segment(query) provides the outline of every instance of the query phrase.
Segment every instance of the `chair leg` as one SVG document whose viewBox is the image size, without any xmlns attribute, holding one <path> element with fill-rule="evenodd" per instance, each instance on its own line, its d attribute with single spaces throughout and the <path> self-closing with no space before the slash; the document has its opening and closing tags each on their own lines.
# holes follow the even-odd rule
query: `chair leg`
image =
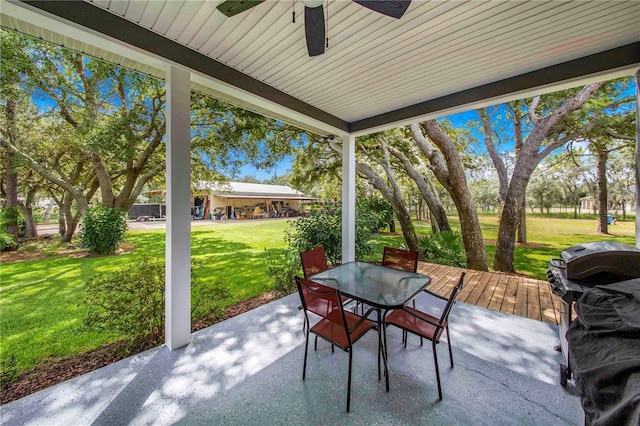
<svg viewBox="0 0 640 426">
<path fill-rule="evenodd" d="M 452 369 L 454 366 L 452 355 L 451 342 L 450 344 L 449 330 L 447 325 L 446 330 L 448 347 L 450 358 L 450 363 Z"/>
<path fill-rule="evenodd" d="M 386 327 L 383 330 L 383 346 L 381 349 L 383 359 L 385 379 L 386 391 L 389 392 L 389 382 L 388 361 L 388 357 Z"/>
<path fill-rule="evenodd" d="M 302 379 L 304 382 L 306 375 L 306 368 L 308 349 L 309 337 L 309 333 L 307 330 L 306 334 L 305 345 L 305 349 L 303 367 L 303 372 Z"/>
<path fill-rule="evenodd" d="M 317 347 L 318 337 L 316 334 L 315 339 L 314 346 L 314 350 L 317 351 Z"/>
<path fill-rule="evenodd" d="M 420 346 L 423 346 L 423 339 L 424 338 L 420 337 Z M 414 310 L 416 307 L 416 303 L 414 298 L 413 302 L 413 306 Z"/>
<path fill-rule="evenodd" d="M 351 411 L 350 410 L 350 405 L 351 385 L 351 380 L 352 360 L 352 350 L 348 350 L 349 356 L 348 373 L 347 394 L 347 412 Z"/>
<path fill-rule="evenodd" d="M 382 353 L 383 348 L 382 346 L 381 329 L 378 329 L 378 345 L 377 362 L 378 376 L 378 380 L 380 380 L 382 376 L 381 375 L 381 371 L 380 369 Z"/>
<path fill-rule="evenodd" d="M 439 374 L 439 370 L 437 356 L 436 346 L 436 342 L 432 340 L 432 347 L 433 351 L 435 368 L 437 381 L 438 392 L 439 396 L 439 400 L 442 400 L 442 395 L 440 379 Z"/>
</svg>

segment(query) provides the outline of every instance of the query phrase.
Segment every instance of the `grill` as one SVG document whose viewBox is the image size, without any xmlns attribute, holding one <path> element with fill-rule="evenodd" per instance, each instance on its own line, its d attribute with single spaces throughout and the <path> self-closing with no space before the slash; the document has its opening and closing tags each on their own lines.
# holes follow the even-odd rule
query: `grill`
<svg viewBox="0 0 640 426">
<path fill-rule="evenodd" d="M 547 275 L 551 291 L 562 298 L 560 313 L 559 336 L 560 344 L 557 350 L 562 352 L 564 364 L 560 364 L 560 382 L 564 387 L 571 375 L 569 348 L 566 333 L 574 315 L 573 310 L 573 303 L 585 292 L 597 285 L 605 285 L 636 278 L 640 278 L 640 249 L 622 243 L 608 242 L 591 242 L 574 246 L 566 249 L 560 253 L 560 258 L 550 260 Z"/>
</svg>

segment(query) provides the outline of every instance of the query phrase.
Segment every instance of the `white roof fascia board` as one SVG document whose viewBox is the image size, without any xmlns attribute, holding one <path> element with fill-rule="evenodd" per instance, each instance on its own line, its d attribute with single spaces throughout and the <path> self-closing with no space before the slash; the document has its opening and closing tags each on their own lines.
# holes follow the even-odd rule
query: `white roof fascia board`
<svg viewBox="0 0 640 426">
<path fill-rule="evenodd" d="M 261 114 L 268 115 L 272 118 L 288 122 L 293 125 L 302 127 L 322 135 L 336 134 L 344 131 L 318 120 L 310 117 L 269 100 L 257 96 L 249 92 L 224 82 L 218 80 L 194 70 L 191 70 L 193 82 L 202 85 L 222 94 L 225 96 L 240 100 L 244 103 L 249 103 L 255 106 L 257 112 Z M 268 111 L 274 114 L 273 115 L 263 112 Z"/>
<path fill-rule="evenodd" d="M 156 55 L 123 42 L 33 7 L 28 4 L 14 1 L 0 0 L 1 13 L 46 29 L 62 35 L 92 45 L 116 55 L 156 68 L 165 73 L 173 66 L 190 72 L 192 82 L 208 87 L 222 94 L 228 102 L 234 103 L 227 98 L 236 99 L 242 104 L 250 104 L 249 109 L 254 106 L 257 113 L 270 116 L 269 112 L 273 112 L 273 118 L 287 122 L 295 126 L 299 126 L 322 135 L 337 134 L 344 131 L 337 128 L 254 94 L 208 76 L 187 67 L 181 64 Z"/>
<path fill-rule="evenodd" d="M 568 80 L 562 82 L 541 86 L 523 91 L 514 92 L 509 94 L 497 97 L 485 99 L 477 102 L 458 105 L 452 108 L 435 111 L 425 115 L 416 116 L 382 125 L 361 130 L 353 133 L 356 136 L 361 136 L 396 128 L 431 119 L 435 119 L 455 114 L 498 104 L 564 90 L 591 83 L 601 81 L 611 80 L 624 77 L 632 76 L 640 66 L 640 64 L 635 64 L 630 66 L 582 77 Z"/>
<path fill-rule="evenodd" d="M 171 64 L 166 60 L 112 38 L 100 33 L 35 8 L 27 4 L 21 2 L 0 0 L 0 11 L 4 14 L 15 18 L 49 30 L 62 35 L 100 48 L 104 50 L 127 58 L 133 61 L 139 62 L 158 69 L 166 73 L 171 65 L 185 69 L 181 64 Z"/>
<path fill-rule="evenodd" d="M 297 197 L 293 196 L 289 197 L 276 195 L 273 196 L 269 195 L 241 195 L 219 194 L 213 194 L 213 195 L 221 198 L 232 199 L 258 199 L 281 200 L 285 200 L 289 201 L 290 200 L 294 201 L 297 200 L 307 201 L 312 200 L 317 200 L 317 198 L 311 197 Z"/>
</svg>

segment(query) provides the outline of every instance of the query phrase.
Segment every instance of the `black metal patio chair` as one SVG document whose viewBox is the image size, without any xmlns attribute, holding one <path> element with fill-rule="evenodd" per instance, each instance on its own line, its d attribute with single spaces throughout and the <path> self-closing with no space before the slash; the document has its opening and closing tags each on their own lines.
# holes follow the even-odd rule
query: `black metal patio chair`
<svg viewBox="0 0 640 426">
<path fill-rule="evenodd" d="M 385 325 L 393 325 L 398 327 L 407 332 L 415 334 L 425 339 L 431 340 L 438 388 L 439 399 L 442 400 L 442 394 L 436 347 L 444 331 L 446 331 L 451 369 L 454 365 L 453 362 L 449 331 L 448 317 L 458 295 L 462 289 L 465 273 L 463 272 L 460 277 L 458 282 L 454 287 L 448 299 L 442 297 L 438 295 L 433 294 L 434 296 L 447 301 L 445 308 L 442 311 L 439 318 L 428 314 L 410 306 L 395 310 L 388 315 L 385 320 Z M 404 339 L 404 344 L 406 348 L 406 339 Z"/>
<path fill-rule="evenodd" d="M 312 326 L 307 326 L 305 331 L 305 349 L 302 380 L 305 380 L 309 338 L 309 334 L 312 333 L 332 344 L 333 351 L 333 346 L 337 346 L 349 354 L 347 390 L 347 400 L 346 411 L 350 412 L 351 379 L 353 344 L 372 329 L 377 329 L 376 323 L 366 318 L 345 310 L 340 300 L 341 296 L 339 291 L 296 276 L 296 283 L 303 307 L 306 323 L 310 324 L 308 314 L 309 310 L 322 318 Z M 322 314 L 312 311 L 309 307 L 316 303 L 319 299 L 330 303 L 331 309 Z"/>
</svg>

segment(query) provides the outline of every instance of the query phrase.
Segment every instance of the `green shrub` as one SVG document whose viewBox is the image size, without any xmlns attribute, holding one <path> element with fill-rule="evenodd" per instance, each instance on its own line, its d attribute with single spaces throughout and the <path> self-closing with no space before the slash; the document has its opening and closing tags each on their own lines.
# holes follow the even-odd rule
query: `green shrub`
<svg viewBox="0 0 640 426">
<path fill-rule="evenodd" d="M 225 312 L 224 307 L 228 299 L 232 296 L 229 290 L 217 281 L 205 284 L 200 282 L 202 277 L 200 276 L 199 272 L 204 270 L 204 262 L 198 262 L 191 265 L 191 311 L 192 323 L 199 320 L 209 324 L 212 324 L 222 317 Z"/>
<path fill-rule="evenodd" d="M 81 223 L 79 235 L 80 241 L 82 246 L 88 249 L 90 253 L 105 255 L 113 254 L 116 250 L 118 246 L 124 239 L 125 233 L 127 229 L 126 218 L 126 212 L 118 208 L 110 208 L 100 204 L 96 206 L 89 208 Z"/>
<path fill-rule="evenodd" d="M 342 213 L 340 205 L 332 206 L 313 216 L 299 218 L 289 223 L 289 227 L 285 231 L 285 240 L 292 251 L 297 253 L 312 249 L 318 246 L 322 246 L 329 262 L 334 265 L 340 264 L 342 257 Z M 371 235 L 360 222 L 356 220 L 356 258 L 363 258 L 373 249 L 369 242 Z"/>
<path fill-rule="evenodd" d="M 18 243 L 15 236 L 7 232 L 9 226 L 13 225 L 17 225 L 18 229 L 18 237 L 24 237 L 25 233 L 25 224 L 24 219 L 17 207 L 6 207 L 1 209 L 0 210 L 0 251 L 17 249 Z"/>
<path fill-rule="evenodd" d="M 375 197 L 365 197 L 363 198 L 359 198 L 356 204 L 356 216 L 359 226 L 363 226 L 369 233 L 377 233 L 387 227 L 393 218 L 393 209 L 390 203 L 381 198 Z"/>
<path fill-rule="evenodd" d="M 425 261 L 445 265 L 461 267 L 466 267 L 466 257 L 462 237 L 459 231 L 444 231 L 419 237 L 419 244 L 420 250 L 424 257 Z"/>
<path fill-rule="evenodd" d="M 0 229 L 0 251 L 11 250 L 16 248 L 17 247 L 17 243 L 12 235 L 3 230 Z"/>
<path fill-rule="evenodd" d="M 84 302 L 90 306 L 84 321 L 85 327 L 113 331 L 125 336 L 134 344 L 158 345 L 164 341 L 165 311 L 165 260 L 154 260 L 146 256 L 133 264 L 110 273 L 101 273 L 94 276 L 86 283 L 86 294 Z M 191 277 L 192 295 L 192 317 L 208 319 L 221 317 L 223 301 L 230 296 L 227 290 L 216 285 L 198 285 L 197 264 L 192 269 Z"/>
<path fill-rule="evenodd" d="M 274 292 L 279 297 L 284 297 L 296 291 L 295 276 L 300 273 L 301 265 L 298 253 L 290 251 L 286 251 L 281 256 L 276 249 L 264 249 L 267 253 L 267 267 L 268 275 L 274 279 Z"/>
</svg>

